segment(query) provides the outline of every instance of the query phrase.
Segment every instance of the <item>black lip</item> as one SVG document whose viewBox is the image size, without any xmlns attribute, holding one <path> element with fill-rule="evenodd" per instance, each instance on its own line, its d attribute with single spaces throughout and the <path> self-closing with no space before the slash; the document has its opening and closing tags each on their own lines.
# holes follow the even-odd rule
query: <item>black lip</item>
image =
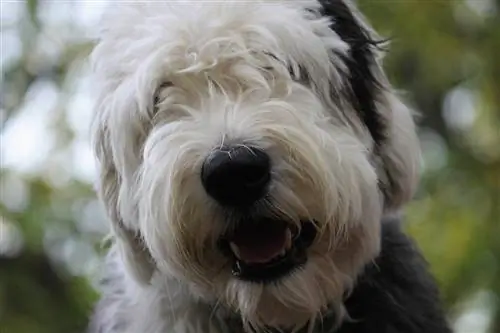
<svg viewBox="0 0 500 333">
<path fill-rule="evenodd" d="M 270 262 L 261 264 L 248 264 L 238 259 L 230 249 L 229 243 L 225 237 L 219 241 L 219 248 L 224 254 L 233 260 L 232 275 L 237 278 L 244 281 L 259 283 L 266 283 L 273 282 L 286 276 L 306 264 L 307 260 L 306 250 L 312 243 L 316 236 L 316 229 L 312 221 L 303 221 L 300 233 L 294 240 L 291 249 L 283 256 L 276 258 Z"/>
</svg>

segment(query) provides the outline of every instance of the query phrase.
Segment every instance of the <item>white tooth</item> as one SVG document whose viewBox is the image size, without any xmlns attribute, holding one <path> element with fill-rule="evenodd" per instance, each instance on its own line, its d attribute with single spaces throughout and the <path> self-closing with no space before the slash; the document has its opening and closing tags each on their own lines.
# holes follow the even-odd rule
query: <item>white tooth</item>
<svg viewBox="0 0 500 333">
<path fill-rule="evenodd" d="M 229 243 L 231 244 L 229 244 L 232 251 L 238 259 L 241 259 L 240 254 L 239 248 L 238 247 L 235 243 L 231 242 Z"/>
<path fill-rule="evenodd" d="M 286 238 L 285 242 L 284 251 L 285 251 L 289 250 L 292 246 L 292 235 L 290 229 L 287 229 L 286 232 Z"/>
</svg>

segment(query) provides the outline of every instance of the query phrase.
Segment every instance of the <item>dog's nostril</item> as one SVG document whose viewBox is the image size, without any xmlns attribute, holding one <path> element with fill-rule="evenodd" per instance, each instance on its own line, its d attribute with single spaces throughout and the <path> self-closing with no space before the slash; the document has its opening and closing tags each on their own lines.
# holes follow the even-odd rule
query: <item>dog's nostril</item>
<svg viewBox="0 0 500 333">
<path fill-rule="evenodd" d="M 263 196 L 267 190 L 267 186 L 270 180 L 270 158 L 263 150 L 253 147 L 239 146 L 216 150 L 208 156 L 203 165 L 201 175 L 203 185 L 208 194 L 222 205 L 231 206 L 245 206 L 251 204 Z"/>
</svg>

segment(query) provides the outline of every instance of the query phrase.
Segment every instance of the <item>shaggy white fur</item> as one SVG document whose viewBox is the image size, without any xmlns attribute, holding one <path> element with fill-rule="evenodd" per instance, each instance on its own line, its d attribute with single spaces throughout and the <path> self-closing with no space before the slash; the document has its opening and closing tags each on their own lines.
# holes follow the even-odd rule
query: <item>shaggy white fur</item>
<svg viewBox="0 0 500 333">
<path fill-rule="evenodd" d="M 332 29 L 330 20 L 321 14 L 321 5 L 317 0 L 219 1 L 167 1 L 113 4 L 103 18 L 101 35 L 92 57 L 96 77 L 98 96 L 94 128 L 96 153 L 100 163 L 99 194 L 107 209 L 116 241 L 109 258 L 114 283 L 104 293 L 113 299 L 100 314 L 100 333 L 222 332 L 214 319 L 220 310 L 238 313 L 247 332 L 270 327 L 293 330 L 319 319 L 329 307 L 342 316 L 342 297 L 351 287 L 364 265 L 379 253 L 381 216 L 396 210 L 411 197 L 417 182 L 419 161 L 417 141 L 411 114 L 390 89 L 377 58 L 372 69 L 381 85 L 376 102 L 376 110 L 386 126 L 386 143 L 378 147 L 344 93 L 350 45 Z M 204 159 L 216 148 L 228 144 L 262 148 L 271 156 L 273 169 L 267 204 L 300 228 L 302 218 L 315 221 L 318 234 L 308 253 L 308 263 L 277 283 L 262 284 L 243 281 L 232 276 L 230 262 L 217 248 L 217 241 L 227 227 L 225 210 L 206 194 L 199 178 Z M 361 26 L 366 27 L 357 11 L 349 4 Z M 379 188 L 385 182 L 390 184 L 384 191 Z"/>
</svg>

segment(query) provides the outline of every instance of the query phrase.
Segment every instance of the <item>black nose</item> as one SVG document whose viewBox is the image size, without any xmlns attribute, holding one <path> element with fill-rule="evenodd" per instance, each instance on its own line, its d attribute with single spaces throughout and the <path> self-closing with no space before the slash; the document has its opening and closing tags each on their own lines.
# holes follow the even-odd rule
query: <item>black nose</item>
<svg viewBox="0 0 500 333">
<path fill-rule="evenodd" d="M 251 204 L 262 197 L 266 192 L 268 184 L 270 180 L 270 157 L 262 150 L 257 148 L 244 146 L 233 147 L 220 149 L 213 152 L 208 156 L 203 165 L 201 175 L 203 185 L 208 194 L 218 202 L 223 205 L 228 206 L 246 206 Z"/>
</svg>

